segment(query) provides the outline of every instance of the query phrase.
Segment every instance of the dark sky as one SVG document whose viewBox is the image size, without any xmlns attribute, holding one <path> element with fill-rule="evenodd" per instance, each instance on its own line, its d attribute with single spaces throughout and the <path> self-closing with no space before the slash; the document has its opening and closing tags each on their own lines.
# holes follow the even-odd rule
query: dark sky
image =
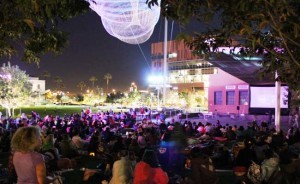
<svg viewBox="0 0 300 184">
<path fill-rule="evenodd" d="M 18 59 L 12 59 L 10 63 L 19 65 L 21 69 L 26 71 L 29 75 L 41 77 L 43 72 L 46 70 L 50 72 L 51 78 L 46 80 L 46 89 L 54 89 L 55 85 L 52 79 L 56 76 L 60 76 L 65 84 L 66 88 L 65 89 L 71 92 L 76 92 L 80 90 L 75 86 L 81 81 L 87 82 L 87 86 L 92 86 L 88 79 L 92 76 L 97 76 L 98 82 L 94 84 L 106 89 L 106 82 L 104 79 L 104 75 L 109 72 L 112 76 L 112 80 L 110 80 L 109 89 L 123 90 L 129 88 L 131 82 L 135 82 L 138 86 L 139 89 L 147 89 L 147 77 L 150 73 L 151 59 L 150 55 L 151 49 L 151 43 L 163 41 L 163 23 L 159 21 L 152 36 L 147 42 L 140 44 L 141 50 L 140 50 L 138 45 L 131 45 L 123 42 L 109 35 L 104 29 L 99 16 L 94 11 L 67 21 L 61 24 L 61 26 L 65 31 L 70 33 L 69 38 L 69 43 L 68 47 L 64 49 L 62 54 L 57 56 L 49 54 L 42 57 L 39 68 L 36 64 L 31 64 L 29 65 L 19 61 Z M 145 58 L 141 51 L 142 50 L 145 56 Z"/>
</svg>

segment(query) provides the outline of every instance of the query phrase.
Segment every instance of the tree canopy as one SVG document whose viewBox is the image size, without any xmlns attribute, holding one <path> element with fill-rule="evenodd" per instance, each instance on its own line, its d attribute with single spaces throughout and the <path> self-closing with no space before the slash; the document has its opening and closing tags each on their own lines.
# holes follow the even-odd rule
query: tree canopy
<svg viewBox="0 0 300 184">
<path fill-rule="evenodd" d="M 7 65 L 9 66 L 4 66 L 0 68 L 0 106 L 6 108 L 9 116 L 11 115 L 11 110 L 18 107 L 22 105 L 29 99 L 32 87 L 32 85 L 28 80 L 28 76 L 25 72 L 21 70 L 16 66 L 10 66 L 10 64 Z"/>
<path fill-rule="evenodd" d="M 88 3 L 83 0 L 0 0 L 0 57 L 10 57 L 19 53 L 22 57 L 22 60 L 29 63 L 39 63 L 41 54 L 44 54 L 50 52 L 57 54 L 67 45 L 67 34 L 58 28 L 58 23 L 66 20 L 83 13 L 88 10 Z"/>
<path fill-rule="evenodd" d="M 300 5 L 299 0 L 283 0 L 279 1 L 273 0 L 252 0 L 248 1 L 234 0 L 226 1 L 204 0 L 162 0 L 161 5 L 163 15 L 170 19 L 180 22 L 183 26 L 192 21 L 197 21 L 206 28 L 205 29 L 193 30 L 194 34 L 183 34 L 179 36 L 197 53 L 201 53 L 209 54 L 216 51 L 219 46 L 234 46 L 239 49 L 240 56 L 262 56 L 262 74 L 275 73 L 276 70 L 279 75 L 278 79 L 286 83 L 292 88 L 297 89 L 300 85 Z M 148 0 L 149 7 L 157 5 L 157 0 Z"/>
</svg>

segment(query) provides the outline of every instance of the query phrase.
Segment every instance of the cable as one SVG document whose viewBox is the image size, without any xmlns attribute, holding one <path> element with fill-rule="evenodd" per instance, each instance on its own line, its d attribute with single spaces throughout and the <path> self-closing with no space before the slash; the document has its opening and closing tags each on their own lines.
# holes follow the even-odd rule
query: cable
<svg viewBox="0 0 300 184">
<path fill-rule="evenodd" d="M 172 41 L 173 33 L 174 21 L 173 19 L 170 33 L 170 37 L 169 41 Z M 168 52 L 169 51 L 170 51 L 171 46 L 171 42 L 169 42 Z"/>
<path fill-rule="evenodd" d="M 147 63 L 148 68 L 151 69 L 151 68 L 147 59 L 139 43 L 138 46 L 144 58 L 146 63 Z"/>
<path fill-rule="evenodd" d="M 137 44 L 144 58 L 145 62 L 146 62 L 149 69 L 151 70 L 151 68 L 147 59 L 141 47 L 136 38 L 135 39 Z M 135 36 L 135 35 L 131 27 L 130 28 L 130 29 L 133 35 Z"/>
</svg>

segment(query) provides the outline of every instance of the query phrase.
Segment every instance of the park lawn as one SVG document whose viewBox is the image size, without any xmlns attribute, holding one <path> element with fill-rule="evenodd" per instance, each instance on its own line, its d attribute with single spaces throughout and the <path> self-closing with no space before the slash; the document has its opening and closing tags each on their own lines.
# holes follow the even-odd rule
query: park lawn
<svg viewBox="0 0 300 184">
<path fill-rule="evenodd" d="M 31 116 L 32 111 L 34 111 L 38 113 L 42 117 L 46 116 L 47 115 L 56 115 L 63 116 L 66 114 L 79 113 L 80 115 L 81 110 L 87 108 L 84 106 L 75 106 L 59 105 L 55 105 L 47 106 L 49 105 L 45 105 L 43 106 L 29 106 L 18 108 L 15 109 L 15 117 L 20 117 L 21 113 L 25 113 L 27 116 Z M 4 116 L 6 111 L 4 108 L 1 108 L 1 111 Z"/>
<path fill-rule="evenodd" d="M 18 117 L 20 117 L 21 113 L 25 113 L 28 117 L 30 117 L 32 112 L 33 111 L 37 112 L 40 116 L 40 117 L 44 117 L 47 115 L 58 115 L 62 117 L 66 114 L 68 115 L 76 113 L 80 114 L 83 109 L 85 109 L 91 106 L 81 105 L 43 105 L 41 106 L 27 106 L 15 109 L 15 118 Z M 101 107 L 101 110 L 104 111 L 110 110 L 112 108 L 110 107 Z M 5 114 L 6 110 L 4 108 L 0 108 L 0 112 L 1 111 L 3 116 L 5 116 Z M 99 110 L 95 107 L 91 107 L 92 111 L 92 112 L 96 112 Z M 118 112 L 122 109 L 112 109 L 114 112 Z"/>
</svg>

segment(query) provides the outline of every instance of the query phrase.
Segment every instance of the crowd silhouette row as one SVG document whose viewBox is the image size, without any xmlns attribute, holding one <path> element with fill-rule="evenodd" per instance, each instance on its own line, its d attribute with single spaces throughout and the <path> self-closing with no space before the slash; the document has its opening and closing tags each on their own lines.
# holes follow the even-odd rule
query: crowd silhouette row
<svg viewBox="0 0 300 184">
<path fill-rule="evenodd" d="M 235 183 L 300 183 L 300 130 L 292 127 L 286 133 L 282 131 L 278 132 L 266 122 L 259 124 L 255 121 L 249 122 L 247 126 L 233 125 L 228 122 L 192 122 L 188 120 L 181 122 L 165 122 L 163 118 L 159 123 L 151 121 L 146 115 L 142 121 L 136 121 L 136 112 L 122 112 L 116 113 L 112 111 L 92 113 L 89 109 L 84 109 L 81 113 L 67 115 L 63 117 L 51 115 L 42 118 L 33 111 L 29 119 L 24 113 L 19 119 L 2 118 L 1 123 L 0 139 L 1 152 L 10 152 L 6 183 L 28 184 L 33 183 L 68 183 L 69 178 L 57 172 L 62 171 L 81 173 L 80 178 L 82 183 L 138 184 L 143 183 L 150 183 L 165 184 L 169 183 L 196 184 L 212 184 L 224 182 L 223 178 L 218 175 L 218 171 L 231 171 Z M 98 164 L 94 168 L 84 165 L 84 159 L 92 159 Z"/>
</svg>

